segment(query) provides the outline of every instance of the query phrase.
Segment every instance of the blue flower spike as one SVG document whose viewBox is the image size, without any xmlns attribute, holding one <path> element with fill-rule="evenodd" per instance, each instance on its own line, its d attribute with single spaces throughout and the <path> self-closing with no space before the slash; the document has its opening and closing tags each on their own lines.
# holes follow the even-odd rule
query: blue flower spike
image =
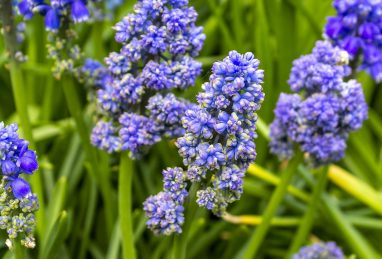
<svg viewBox="0 0 382 259">
<path fill-rule="evenodd" d="M 264 97 L 261 85 L 263 81 L 263 71 L 258 68 L 260 62 L 250 53 L 241 54 L 235 51 L 231 51 L 228 56 L 222 61 L 214 63 L 209 81 L 202 86 L 203 91 L 197 96 L 198 104 L 190 107 L 184 114 L 182 122 L 186 133 L 177 140 L 176 144 L 182 157 L 186 169 L 176 168 L 169 168 L 163 171 L 164 181 L 164 190 L 160 193 L 147 199 L 144 206 L 148 220 L 147 225 L 154 233 L 168 235 L 172 233 L 181 233 L 179 227 L 183 222 L 183 214 L 185 199 L 188 194 L 189 183 L 201 183 L 202 188 L 196 191 L 196 201 L 198 205 L 212 211 L 216 216 L 222 216 L 229 204 L 239 199 L 243 191 L 243 179 L 249 164 L 254 162 L 256 155 L 255 147 L 257 112 L 260 108 Z M 153 213 L 153 197 L 155 197 L 157 203 L 166 204 L 170 200 L 173 208 L 181 207 L 183 209 L 172 210 L 178 212 L 175 217 L 165 218 L 161 212 Z M 161 225 L 173 227 L 162 229 Z"/>
<path fill-rule="evenodd" d="M 35 194 L 33 194 L 29 183 L 20 176 L 23 174 L 31 174 L 38 169 L 37 157 L 34 151 L 29 149 L 27 141 L 20 138 L 17 133 L 18 128 L 16 124 L 5 126 L 3 122 L 0 122 L 0 167 L 2 175 L 0 186 L 0 229 L 5 230 L 8 235 L 8 241 L 5 243 L 21 242 L 22 245 L 28 248 L 33 248 L 35 245 L 35 240 L 33 236 L 33 231 L 36 225 L 34 213 L 38 210 L 39 205 Z"/>
</svg>

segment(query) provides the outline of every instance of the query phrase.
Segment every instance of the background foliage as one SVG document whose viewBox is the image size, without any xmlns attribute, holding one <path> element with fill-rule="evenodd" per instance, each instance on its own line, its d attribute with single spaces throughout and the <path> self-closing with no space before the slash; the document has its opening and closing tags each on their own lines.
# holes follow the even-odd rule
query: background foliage
<svg viewBox="0 0 382 259">
<path fill-rule="evenodd" d="M 42 178 L 44 197 L 38 218 L 37 237 L 37 248 L 28 252 L 31 258 L 121 258 L 121 235 L 117 213 L 118 169 L 119 155 L 110 156 L 98 151 L 97 156 L 102 166 L 102 174 L 95 173 L 85 155 L 78 132 L 65 101 L 63 89 L 69 84 L 75 84 L 82 106 L 78 110 L 90 126 L 94 120 L 93 116 L 94 106 L 87 101 L 86 88 L 70 78 L 58 81 L 51 76 L 51 63 L 46 59 L 45 34 L 42 18 L 38 17 L 27 25 L 27 39 L 23 48 L 29 59 L 22 66 L 25 79 L 24 90 L 27 96 L 28 112 L 32 123 L 40 164 L 38 175 Z M 280 92 L 290 92 L 286 82 L 294 59 L 311 51 L 315 41 L 322 38 L 322 32 L 327 16 L 334 14 L 330 0 L 193 0 L 189 1 L 199 13 L 198 24 L 205 27 L 206 41 L 199 59 L 203 62 L 203 72 L 196 85 L 181 95 L 193 101 L 203 81 L 207 81 L 212 63 L 226 56 L 229 50 L 235 49 L 241 52 L 252 51 L 261 62 L 261 66 L 265 71 L 264 89 L 266 97 L 259 115 L 263 123 L 257 141 L 257 170 L 252 170 L 245 178 L 245 194 L 228 210 L 235 215 L 248 214 L 261 216 L 279 179 L 278 173 L 283 166 L 268 150 L 267 126 L 273 120 L 273 110 Z M 345 158 L 338 164 L 354 176 L 329 173 L 329 182 L 314 219 L 314 227 L 311 232 L 310 240 L 334 240 L 349 254 L 357 254 L 367 258 L 359 252 L 366 246 L 382 255 L 382 218 L 382 197 L 380 192 L 382 187 L 382 101 L 382 85 L 376 85 L 365 73 L 360 73 L 358 78 L 362 83 L 369 106 L 369 118 L 360 131 L 351 135 Z M 162 169 L 168 166 L 182 165 L 173 142 L 161 142 L 152 148 L 148 155 L 134 164 L 133 175 L 134 235 L 138 258 L 169 258 L 174 237 L 157 237 L 145 228 L 145 219 L 142 209 L 142 203 L 149 195 L 157 193 L 161 189 Z M 253 232 L 256 221 L 250 221 L 251 225 L 230 223 L 211 215 L 204 210 L 200 210 L 191 227 L 191 235 L 188 241 L 188 258 L 235 258 Z M 316 178 L 301 164 L 293 180 L 293 187 L 276 213 L 285 220 L 275 221 L 261 248 L 259 258 L 280 258 L 284 256 L 305 208 Z M 120 48 L 114 41 L 112 26 L 133 8 L 135 1 L 128 0 L 115 12 L 113 20 L 78 26 L 79 36 L 78 41 L 83 48 L 85 56 L 102 60 L 109 52 Z M 19 120 L 15 107 L 3 43 L 0 41 L 0 120 L 9 123 Z M 11 256 L 2 242 L 1 255 Z M 261 168 L 267 169 L 261 177 Z"/>
</svg>

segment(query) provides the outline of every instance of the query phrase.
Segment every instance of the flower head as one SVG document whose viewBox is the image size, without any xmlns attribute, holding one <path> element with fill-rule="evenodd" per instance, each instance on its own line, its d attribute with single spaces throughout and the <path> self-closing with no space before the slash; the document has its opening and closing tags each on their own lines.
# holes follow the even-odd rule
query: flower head
<svg viewBox="0 0 382 259">
<path fill-rule="evenodd" d="M 196 77 L 201 73 L 201 63 L 193 59 L 199 53 L 205 37 L 202 32 L 202 28 L 195 25 L 197 14 L 193 8 L 187 6 L 189 1 L 147 0 L 141 0 L 134 7 L 134 12 L 129 14 L 114 26 L 116 32 L 115 40 L 123 45 L 119 52 L 112 52 L 105 60 L 107 67 L 108 80 L 97 89 L 97 101 L 101 120 L 110 123 L 118 130 L 121 144 L 120 150 L 129 150 L 131 157 L 139 157 L 152 145 L 157 142 L 163 137 L 175 138 L 185 134 L 180 122 L 183 114 L 191 104 L 169 92 L 173 89 L 184 89 L 194 85 Z M 92 142 L 97 146 L 102 148 L 102 145 Z M 112 151 L 120 151 L 116 149 Z"/>
<path fill-rule="evenodd" d="M 35 226 L 34 213 L 38 208 L 38 204 L 36 196 L 32 192 L 31 188 L 28 182 L 20 177 L 23 174 L 31 174 L 38 168 L 37 157 L 34 151 L 29 150 L 27 141 L 18 137 L 17 131 L 18 129 L 16 124 L 5 126 L 3 122 L 0 122 L 0 169 L 2 176 L 0 182 L 0 228 L 6 231 L 9 239 L 13 240 L 17 238 L 21 241 L 22 245 L 30 248 L 34 248 L 33 230 Z"/>
<path fill-rule="evenodd" d="M 168 235 L 174 233 L 181 233 L 182 231 L 181 226 L 184 221 L 184 207 L 174 200 L 172 195 L 168 192 L 161 192 L 154 196 L 151 196 L 145 201 L 144 206 L 144 210 L 148 219 L 147 224 L 148 228 L 152 230 L 156 234 L 161 234 Z"/>
<path fill-rule="evenodd" d="M 357 60 L 359 59 L 361 63 L 358 68 L 367 71 L 377 83 L 382 81 L 382 35 L 382 8 L 381 1 L 365 0 L 344 1 L 340 0 L 335 0 L 333 5 L 337 12 L 337 16 L 329 17 L 325 29 L 326 36 L 336 45 L 346 50 L 355 64 L 358 65 Z"/>
<path fill-rule="evenodd" d="M 170 193 L 181 207 L 185 203 L 183 192 L 187 187 L 189 182 L 202 182 L 203 189 L 197 191 L 197 204 L 210 210 L 216 215 L 221 216 L 229 204 L 239 199 L 243 190 L 243 178 L 247 167 L 256 159 L 256 153 L 254 140 L 257 136 L 255 131 L 257 118 L 256 112 L 261 106 L 264 96 L 261 85 L 263 77 L 263 71 L 258 68 L 259 62 L 251 53 L 241 54 L 232 50 L 224 60 L 213 65 L 212 74 L 209 81 L 202 86 L 203 90 L 198 96 L 198 105 L 191 106 L 186 110 L 182 119 L 182 123 L 186 133 L 177 140 L 176 144 L 187 170 L 182 170 L 178 168 L 168 169 L 163 172 L 164 178 L 164 191 Z"/>
<path fill-rule="evenodd" d="M 330 242 L 326 243 L 319 242 L 309 246 L 302 247 L 299 251 L 299 252 L 293 255 L 292 258 L 293 259 L 344 259 L 345 257 L 341 249 L 334 242 Z"/>
<path fill-rule="evenodd" d="M 361 85 L 354 80 L 344 82 L 343 78 L 348 73 L 341 73 L 347 70 L 346 66 L 341 61 L 342 50 L 336 47 L 331 47 L 330 43 L 318 42 L 312 53 L 295 61 L 292 70 L 289 82 L 292 90 L 302 94 L 281 94 L 275 110 L 275 119 L 270 128 L 271 141 L 270 146 L 272 153 L 276 154 L 282 159 L 289 159 L 293 154 L 293 143 L 298 144 L 313 166 L 323 165 L 342 159 L 346 146 L 346 140 L 350 132 L 359 129 L 367 116 L 367 107 Z M 318 74 L 307 73 L 299 66 L 308 59 L 310 63 L 307 69 L 316 73 L 323 64 L 327 67 L 327 71 L 338 71 L 322 79 Z"/>
</svg>

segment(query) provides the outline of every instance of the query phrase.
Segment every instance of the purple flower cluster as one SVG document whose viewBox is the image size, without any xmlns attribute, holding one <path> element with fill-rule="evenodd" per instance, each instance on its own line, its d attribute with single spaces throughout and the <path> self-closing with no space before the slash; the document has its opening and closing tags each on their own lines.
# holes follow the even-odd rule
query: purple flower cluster
<svg viewBox="0 0 382 259">
<path fill-rule="evenodd" d="M 52 0 L 44 2 L 44 0 L 18 0 L 18 10 L 22 17 L 26 20 L 32 19 L 35 14 L 39 14 L 45 17 L 45 27 L 48 32 L 47 43 L 47 51 L 48 57 L 54 61 L 52 70 L 55 78 L 60 79 L 63 73 L 67 72 L 75 74 L 78 72 L 78 64 L 82 57 L 81 48 L 76 44 L 77 34 L 73 27 L 73 23 L 81 23 L 93 19 L 96 15 L 96 5 L 99 5 L 101 1 L 97 0 Z"/>
<path fill-rule="evenodd" d="M 293 255 L 292 259 L 324 259 L 322 258 L 329 259 L 344 259 L 345 257 L 341 249 L 334 242 L 330 242 L 324 243 L 320 242 L 309 246 L 302 247 L 299 251 L 299 252 L 294 255 Z"/>
<path fill-rule="evenodd" d="M 349 133 L 360 128 L 367 117 L 367 107 L 361 85 L 354 80 L 344 82 L 343 77 L 347 75 L 349 69 L 346 63 L 346 53 L 337 47 L 333 47 L 331 43 L 318 41 L 311 55 L 304 56 L 294 61 L 289 81 L 292 90 L 298 93 L 290 94 L 281 94 L 275 110 L 275 119 L 270 127 L 270 135 L 272 140 L 270 144 L 271 152 L 278 155 L 282 159 L 290 159 L 293 155 L 294 143 L 298 144 L 313 166 L 323 165 L 339 160 L 343 157 Z"/>
<path fill-rule="evenodd" d="M 184 89 L 195 84 L 195 79 L 201 72 L 201 64 L 194 59 L 201 49 L 205 37 L 202 33 L 202 28 L 195 25 L 197 14 L 193 8 L 188 6 L 188 1 L 156 0 L 140 0 L 134 7 L 134 13 L 129 14 L 113 27 L 116 31 L 115 40 L 123 45 L 119 52 L 113 52 L 105 59 L 106 67 L 101 67 L 91 61 L 87 62 L 82 69 L 91 79 L 97 87 L 97 104 L 100 115 L 100 120 L 93 131 L 92 138 L 93 145 L 111 152 L 122 150 L 129 150 L 131 157 L 136 158 L 143 154 L 146 149 L 164 137 L 174 138 L 183 135 L 184 131 L 180 122 L 185 110 L 193 105 L 168 92 L 173 89 Z M 117 137 L 120 143 L 116 146 L 115 141 Z M 106 143 L 109 139 L 113 143 Z"/>
<path fill-rule="evenodd" d="M 376 82 L 382 82 L 382 1 L 378 0 L 334 0 L 334 6 L 338 14 L 333 17 L 329 17 L 325 30 L 327 37 L 334 42 L 334 44 L 346 50 L 353 61 L 355 66 L 359 65 L 359 69 L 367 71 L 373 78 Z"/>
<path fill-rule="evenodd" d="M 188 195 L 186 178 L 186 174 L 182 168 L 176 167 L 174 168 L 168 168 L 163 171 L 163 181 L 164 191 L 161 192 L 146 199 L 144 203 L 144 210 L 148 218 L 147 225 L 155 234 L 160 234 L 169 235 L 173 233 L 181 233 L 182 229 L 181 227 L 184 221 L 184 208 L 183 203 Z"/>
<path fill-rule="evenodd" d="M 171 168 L 163 171 L 164 179 L 164 191 L 155 196 L 150 197 L 145 203 L 146 213 L 149 219 L 148 224 L 150 228 L 155 230 L 160 229 L 159 233 L 170 234 L 167 229 L 152 223 L 162 223 L 166 226 L 176 224 L 171 229 L 179 233 L 178 224 L 183 221 L 183 213 L 176 214 L 180 220 L 167 222 L 164 213 L 153 213 L 154 209 L 147 210 L 147 204 L 151 204 L 154 198 L 158 204 L 168 204 L 171 196 L 171 202 L 183 208 L 183 204 L 188 193 L 187 188 L 188 183 L 202 182 L 203 189 L 198 190 L 196 194 L 198 205 L 208 209 L 218 216 L 222 215 L 229 204 L 240 198 L 243 188 L 243 178 L 249 164 L 255 160 L 256 153 L 254 140 L 257 136 L 255 131 L 257 118 L 256 112 L 261 106 L 264 96 L 261 85 L 263 81 L 263 71 L 258 69 L 259 61 L 255 59 L 252 53 L 241 54 L 233 50 L 223 61 L 215 63 L 212 69 L 213 73 L 210 77 L 210 81 L 202 85 L 203 91 L 197 96 L 198 104 L 188 109 L 181 120 L 185 129 L 185 134 L 177 140 L 176 144 L 182 157 L 187 170 L 184 171 L 180 168 Z M 161 201 L 162 193 L 168 193 L 165 200 Z"/>
<path fill-rule="evenodd" d="M 99 62 L 95 60 L 88 58 L 87 58 L 84 63 L 78 70 L 76 75 L 80 82 L 90 86 L 94 86 L 98 88 L 100 88 L 105 85 L 112 79 L 106 68 Z"/>
<path fill-rule="evenodd" d="M 89 18 L 89 11 L 87 7 L 87 0 L 51 0 L 50 3 L 46 3 L 42 0 L 21 0 L 18 5 L 19 13 L 26 19 L 31 19 L 35 13 L 45 16 L 45 26 L 48 31 L 58 31 L 60 27 L 65 19 L 70 19 L 77 23 L 87 21 Z"/>
<path fill-rule="evenodd" d="M 36 153 L 28 148 L 28 142 L 18 136 L 17 131 L 18 129 L 16 124 L 5 126 L 3 122 L 0 122 L 0 169 L 2 177 L 0 183 L 0 228 L 6 231 L 7 235 L 10 240 L 18 240 L 23 245 L 28 248 L 33 248 L 35 244 L 33 233 L 34 228 L 36 223 L 34 214 L 39 207 L 36 195 L 31 192 L 31 188 L 28 182 L 19 176 L 24 173 L 30 175 L 38 168 Z"/>
<path fill-rule="evenodd" d="M 178 203 L 174 200 L 170 193 L 166 192 L 161 192 L 154 196 L 150 196 L 145 202 L 144 205 L 144 209 L 148 218 L 147 224 L 148 228 L 152 230 L 156 234 L 160 234 L 169 235 L 173 233 L 181 233 L 182 231 L 181 227 L 184 221 L 184 207 Z"/>
<path fill-rule="evenodd" d="M 16 124 L 12 124 L 6 127 L 3 122 L 0 122 L 0 165 L 2 176 L 8 186 L 12 189 L 14 195 L 17 199 L 21 199 L 32 193 L 29 183 L 20 177 L 21 174 L 32 174 L 38 167 L 36 153 L 28 148 L 28 142 L 22 139 L 20 139 L 17 133 L 18 128 Z"/>
</svg>

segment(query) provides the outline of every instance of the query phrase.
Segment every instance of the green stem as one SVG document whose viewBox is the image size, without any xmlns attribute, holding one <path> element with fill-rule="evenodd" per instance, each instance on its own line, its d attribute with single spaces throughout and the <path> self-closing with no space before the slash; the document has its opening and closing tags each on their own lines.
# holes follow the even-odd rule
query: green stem
<svg viewBox="0 0 382 259">
<path fill-rule="evenodd" d="M 52 105 L 54 101 L 55 91 L 54 81 L 53 77 L 49 76 L 46 80 L 45 83 L 46 83 L 44 91 L 44 94 L 42 106 L 40 114 L 40 119 L 43 121 L 49 121 L 53 112 L 53 105 Z"/>
<path fill-rule="evenodd" d="M 13 252 L 14 250 L 14 258 L 17 259 L 23 259 L 25 258 L 25 254 L 24 247 L 21 245 L 19 240 L 15 240 L 13 243 L 14 247 Z"/>
<path fill-rule="evenodd" d="M 123 259 L 132 259 L 136 258 L 134 243 L 133 223 L 132 206 L 132 188 L 133 166 L 133 161 L 129 157 L 127 152 L 122 152 L 121 157 L 119 172 L 119 185 L 118 189 L 119 197 L 119 214 L 122 238 Z"/>
<path fill-rule="evenodd" d="M 180 246 L 181 240 L 182 238 L 180 234 L 176 234 L 174 235 L 173 244 L 172 255 L 172 259 L 178 259 L 178 257 L 181 253 L 180 249 L 181 245 Z"/>
<path fill-rule="evenodd" d="M 94 220 L 95 212 L 97 201 L 97 186 L 94 179 L 89 177 L 90 181 L 90 189 L 88 199 L 88 206 L 85 219 L 83 232 L 82 235 L 82 239 L 78 258 L 81 259 L 85 258 L 86 252 L 88 248 L 88 245 L 90 237 L 91 228 L 93 224 Z"/>
<path fill-rule="evenodd" d="M 333 221 L 334 225 L 338 227 L 338 228 L 342 233 L 342 237 L 347 241 L 349 245 L 356 254 L 361 258 L 372 258 L 379 259 L 382 257 L 374 249 L 364 237 L 355 229 L 349 221 L 343 214 L 328 195 L 324 195 L 322 199 L 323 200 L 324 208 Z"/>
<path fill-rule="evenodd" d="M 281 202 L 287 191 L 287 188 L 291 180 L 294 173 L 297 169 L 303 155 L 301 154 L 296 155 L 290 162 L 287 168 L 282 172 L 281 181 L 274 192 L 268 205 L 262 217 L 263 219 L 262 223 L 256 228 L 248 243 L 244 252 L 243 259 L 249 259 L 256 258 L 256 255 L 268 231 L 271 224 L 272 219 L 274 216 L 278 207 Z"/>
<path fill-rule="evenodd" d="M 113 228 L 114 216 L 114 212 L 113 201 L 111 195 L 112 194 L 110 185 L 109 180 L 106 173 L 102 171 L 101 160 L 98 155 L 96 149 L 91 145 L 90 140 L 90 131 L 82 113 L 82 109 L 79 97 L 75 85 L 70 77 L 64 76 L 62 79 L 62 85 L 68 107 L 71 114 L 75 121 L 77 130 L 81 139 L 82 145 L 85 151 L 89 164 L 91 173 L 95 176 L 97 180 L 97 184 L 99 185 L 105 207 L 106 220 L 108 235 L 110 236 Z"/>
<path fill-rule="evenodd" d="M 17 50 L 16 30 L 13 17 L 12 2 L 11 0 L 0 0 L 0 19 L 2 23 L 6 49 L 9 56 L 9 66 L 13 93 L 17 111 L 20 120 L 20 124 L 25 138 L 29 141 L 29 144 L 32 149 L 37 149 L 33 139 L 32 129 L 28 114 L 28 110 L 24 86 L 23 75 L 19 63 L 15 58 L 15 54 Z M 44 228 L 43 222 L 45 222 L 45 215 L 44 213 L 45 209 L 44 196 L 42 186 L 41 175 L 36 172 L 30 178 L 31 183 L 33 190 L 36 194 L 39 201 L 39 205 L 40 207 L 36 214 L 37 222 L 37 231 L 40 237 L 40 239 Z"/>
<path fill-rule="evenodd" d="M 187 244 L 189 239 L 191 227 L 196 214 L 198 209 L 198 205 L 196 203 L 196 192 L 198 188 L 198 184 L 193 184 L 191 187 L 189 194 L 190 200 L 189 198 L 187 213 L 185 219 L 185 223 L 182 228 L 182 234 L 177 234 L 179 235 L 175 236 L 173 247 L 174 251 L 174 259 L 186 259 Z"/>
<path fill-rule="evenodd" d="M 328 168 L 327 166 L 321 168 L 319 171 L 318 181 L 315 185 L 312 195 L 309 202 L 308 207 L 302 220 L 300 223 L 298 230 L 288 251 L 288 254 L 286 258 L 291 258 L 291 255 L 299 249 L 302 244 L 306 241 L 306 238 L 312 226 L 313 221 L 315 213 L 317 209 L 318 203 L 319 205 L 321 195 L 325 188 L 327 180 Z"/>
</svg>

